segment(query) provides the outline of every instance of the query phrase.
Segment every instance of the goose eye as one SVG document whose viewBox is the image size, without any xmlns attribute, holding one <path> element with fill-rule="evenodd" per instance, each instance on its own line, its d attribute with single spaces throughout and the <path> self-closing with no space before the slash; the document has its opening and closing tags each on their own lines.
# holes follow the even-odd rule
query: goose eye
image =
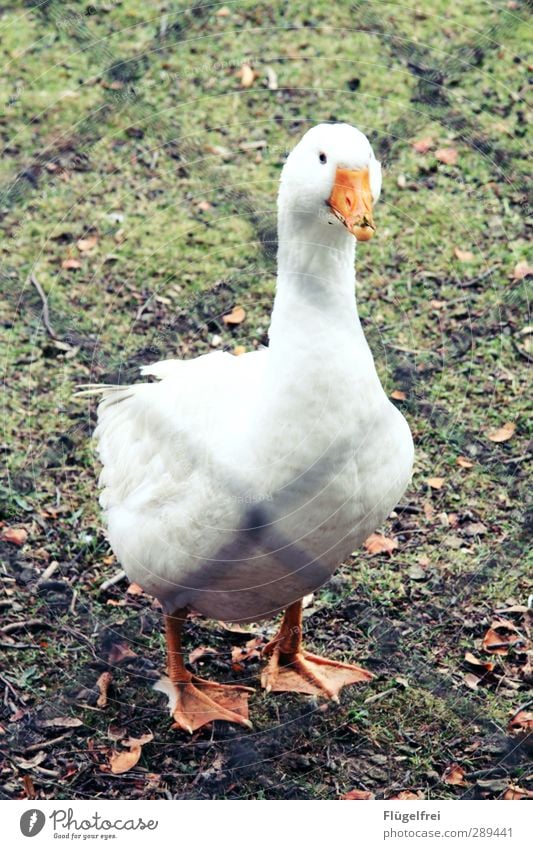
<svg viewBox="0 0 533 849">
<path fill-rule="evenodd" d="M 323 152 L 322 151 L 319 155 L 319 159 L 322 164 L 325 164 L 327 161 L 327 157 L 325 153 Z"/>
</svg>

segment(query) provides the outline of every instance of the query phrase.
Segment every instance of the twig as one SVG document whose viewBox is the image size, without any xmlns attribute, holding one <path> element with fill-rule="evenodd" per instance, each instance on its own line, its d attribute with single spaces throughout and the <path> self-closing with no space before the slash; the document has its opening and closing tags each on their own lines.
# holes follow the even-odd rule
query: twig
<svg viewBox="0 0 533 849">
<path fill-rule="evenodd" d="M 18 622 L 14 622 L 7 625 L 0 629 L 0 632 L 6 635 L 12 632 L 25 629 L 44 628 L 54 627 L 51 624 L 39 619 L 29 619 Z"/>
<path fill-rule="evenodd" d="M 41 585 L 51 577 L 59 567 L 59 563 L 56 561 L 52 561 L 46 568 L 36 581 L 35 588 L 39 587 Z"/>
<path fill-rule="evenodd" d="M 100 589 L 102 592 L 108 589 L 121 581 L 126 577 L 126 572 L 123 570 L 121 570 L 113 576 L 102 583 Z"/>
<path fill-rule="evenodd" d="M 42 306 L 42 322 L 48 334 L 53 340 L 58 341 L 59 338 L 53 329 L 50 322 L 48 302 L 47 297 L 35 275 L 33 270 L 30 275 L 30 281 L 37 291 L 41 300 Z"/>
<path fill-rule="evenodd" d="M 527 702 L 519 707 L 512 716 L 510 721 L 512 722 L 517 715 L 521 712 L 525 710 L 530 706 L 533 704 L 533 699 L 532 699 Z"/>
<path fill-rule="evenodd" d="M 1 675 L 0 674 L 0 679 L 11 692 L 14 697 L 19 701 L 22 701 L 21 697 L 19 696 L 11 683 L 5 678 Z"/>
<path fill-rule="evenodd" d="M 395 692 L 397 688 L 395 687 L 391 687 L 375 695 L 369 697 L 364 700 L 364 704 L 370 704 L 374 702 L 378 701 Z"/>
<path fill-rule="evenodd" d="M 493 266 L 484 272 L 474 277 L 464 281 L 460 281 L 456 284 L 461 288 L 465 288 L 473 286 L 481 282 L 488 277 L 492 275 L 493 272 L 497 270 L 497 266 Z"/>
<path fill-rule="evenodd" d="M 533 453 L 528 453 L 517 457 L 513 457 L 500 460 L 500 464 L 511 464 L 515 463 L 517 464 L 528 460 L 533 458 Z"/>
<path fill-rule="evenodd" d="M 24 754 L 28 754 L 51 746 L 61 742 L 71 736 L 72 732 L 68 732 L 56 738 L 40 741 L 42 742 L 35 743 L 23 749 Z"/>
</svg>

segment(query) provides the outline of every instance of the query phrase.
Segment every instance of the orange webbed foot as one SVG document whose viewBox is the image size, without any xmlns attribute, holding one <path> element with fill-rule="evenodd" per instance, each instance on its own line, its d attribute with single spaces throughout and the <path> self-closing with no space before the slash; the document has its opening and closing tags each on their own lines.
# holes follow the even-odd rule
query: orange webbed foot
<svg viewBox="0 0 533 849">
<path fill-rule="evenodd" d="M 355 665 L 327 659 L 303 650 L 284 655 L 277 645 L 271 650 L 271 657 L 261 676 L 262 686 L 269 692 L 294 692 L 317 696 L 324 696 L 338 702 L 338 695 L 342 687 L 373 679 L 373 674 Z M 267 652 L 271 649 L 267 645 Z"/>
<path fill-rule="evenodd" d="M 240 724 L 248 728 L 253 727 L 249 719 L 248 698 L 253 689 L 238 685 L 223 685 L 192 676 L 189 681 L 174 683 L 167 679 L 158 683 L 156 689 L 166 693 L 169 699 L 170 713 L 174 720 L 173 727 L 191 733 L 216 720 Z"/>
</svg>

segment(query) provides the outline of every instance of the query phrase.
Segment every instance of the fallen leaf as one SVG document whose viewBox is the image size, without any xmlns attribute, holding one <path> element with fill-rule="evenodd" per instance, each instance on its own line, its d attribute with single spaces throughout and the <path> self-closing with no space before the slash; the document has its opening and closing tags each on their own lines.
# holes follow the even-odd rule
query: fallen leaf
<svg viewBox="0 0 533 849">
<path fill-rule="evenodd" d="M 512 422 L 507 422 L 499 428 L 491 430 L 487 433 L 487 438 L 491 441 L 497 443 L 508 441 L 514 434 L 516 430 L 516 424 Z"/>
<path fill-rule="evenodd" d="M 102 708 L 106 707 L 107 703 L 107 697 L 108 689 L 112 681 L 112 674 L 108 671 L 104 671 L 99 677 L 97 681 L 97 686 L 99 690 L 99 695 L 96 703 L 98 707 Z"/>
<path fill-rule="evenodd" d="M 71 728 L 83 726 L 83 722 L 79 718 L 68 716 L 58 717 L 37 721 L 36 724 L 41 728 Z"/>
<path fill-rule="evenodd" d="M 365 549 L 372 555 L 384 553 L 391 555 L 394 550 L 398 547 L 398 541 L 394 539 L 388 538 L 381 534 L 373 533 L 365 540 L 364 545 Z"/>
<path fill-rule="evenodd" d="M 389 800 L 418 800 L 424 798 L 422 794 L 418 793 L 415 793 L 411 791 L 400 791 L 397 795 L 390 797 L 389 796 Z"/>
<path fill-rule="evenodd" d="M 458 152 L 455 148 L 451 147 L 449 148 L 442 148 L 438 149 L 435 153 L 435 157 L 441 162 L 448 165 L 456 165 L 458 158 Z"/>
<path fill-rule="evenodd" d="M 512 731 L 518 731 L 533 732 L 533 712 L 521 710 L 510 720 L 508 728 Z"/>
<path fill-rule="evenodd" d="M 226 325 L 237 325 L 243 322 L 245 318 L 245 310 L 241 307 L 235 307 L 231 312 L 223 316 L 223 320 Z"/>
<path fill-rule="evenodd" d="M 108 662 L 111 664 L 119 664 L 125 660 L 130 658 L 134 658 L 138 655 L 132 650 L 131 650 L 127 643 L 123 642 L 118 642 L 111 645 L 108 655 Z"/>
<path fill-rule="evenodd" d="M 98 238 L 96 235 L 92 235 L 85 238 L 81 238 L 77 240 L 76 244 L 78 249 L 82 252 L 87 252 L 93 250 L 97 246 L 98 242 Z"/>
<path fill-rule="evenodd" d="M 518 633 L 514 625 L 510 622 L 506 620 L 497 620 L 491 624 L 483 639 L 482 645 L 484 650 L 491 653 L 506 655 L 511 647 L 519 640 Z"/>
<path fill-rule="evenodd" d="M 260 637 L 253 637 L 252 639 L 248 640 L 244 646 L 234 646 L 232 649 L 232 668 L 236 671 L 242 671 L 244 667 L 242 665 L 243 662 L 248 660 L 261 658 L 261 649 L 264 644 L 264 640 Z"/>
<path fill-rule="evenodd" d="M 61 267 L 66 270 L 76 270 L 82 268 L 82 264 L 79 259 L 72 258 L 68 258 L 62 261 Z"/>
<path fill-rule="evenodd" d="M 443 486 L 446 478 L 440 477 L 431 477 L 426 480 L 427 484 L 433 489 L 440 490 Z"/>
<path fill-rule="evenodd" d="M 227 7 L 222 7 L 214 14 L 219 17 L 225 17 L 230 15 L 230 9 Z"/>
<path fill-rule="evenodd" d="M 466 469 L 471 468 L 475 465 L 474 464 L 473 462 L 467 458 L 463 456 L 459 456 L 456 460 L 457 465 L 461 467 Z"/>
<path fill-rule="evenodd" d="M 463 250 L 457 247 L 454 248 L 454 253 L 457 259 L 462 262 L 471 262 L 474 258 L 474 254 L 469 250 Z"/>
<path fill-rule="evenodd" d="M 452 785 L 466 786 L 466 782 L 464 779 L 465 772 L 460 765 L 456 763 L 453 763 L 446 767 L 442 776 L 442 781 L 447 784 Z"/>
<path fill-rule="evenodd" d="M 252 86 L 255 80 L 257 75 L 250 65 L 245 62 L 241 67 L 239 73 L 241 85 L 244 88 L 248 88 Z"/>
<path fill-rule="evenodd" d="M 423 154 L 427 153 L 434 145 L 434 138 L 428 136 L 412 142 L 412 146 L 415 152 Z"/>
<path fill-rule="evenodd" d="M 464 676 L 464 682 L 471 690 L 476 690 L 479 685 L 481 679 L 472 673 L 466 673 Z"/>
<path fill-rule="evenodd" d="M 126 772 L 133 768 L 139 761 L 142 751 L 142 746 L 153 740 L 153 734 L 150 732 L 138 738 L 128 738 L 123 741 L 123 745 L 129 748 L 129 751 L 116 751 L 112 753 L 109 759 L 112 774 L 121 774 Z"/>
<path fill-rule="evenodd" d="M 233 354 L 236 356 L 240 356 L 246 353 L 246 348 L 243 346 L 236 346 L 234 349 Z"/>
<path fill-rule="evenodd" d="M 127 594 L 136 596 L 139 595 L 143 594 L 143 589 L 137 583 L 133 582 L 128 587 L 126 591 Z"/>
<path fill-rule="evenodd" d="M 130 737 L 123 740 L 123 745 L 130 748 L 134 748 L 138 746 L 142 746 L 150 742 L 155 738 L 152 732 L 147 732 L 147 733 L 137 738 Z"/>
<path fill-rule="evenodd" d="M 345 794 L 340 797 L 341 800 L 366 800 L 375 799 L 375 795 L 370 791 L 360 790 L 354 789 Z"/>
<path fill-rule="evenodd" d="M 38 751 L 34 757 L 30 759 L 20 758 L 16 757 L 15 761 L 18 767 L 24 769 L 32 769 L 39 765 L 46 760 L 47 756 L 46 752 L 42 751 Z"/>
<path fill-rule="evenodd" d="M 208 654 L 212 655 L 216 655 L 216 650 L 212 648 L 204 646 L 199 646 L 192 650 L 189 655 L 189 663 L 194 663 L 203 657 Z"/>
<path fill-rule="evenodd" d="M 31 775 L 25 774 L 23 777 L 23 782 L 24 788 L 27 798 L 34 800 L 37 796 L 37 794 L 33 782 Z"/>
<path fill-rule="evenodd" d="M 131 769 L 138 763 L 142 752 L 142 746 L 137 746 L 125 751 L 117 751 L 112 753 L 109 760 L 112 774 L 122 774 L 129 771 Z"/>
<path fill-rule="evenodd" d="M 465 652 L 464 659 L 468 664 L 477 668 L 485 670 L 487 672 L 492 672 L 494 669 L 494 664 L 491 662 L 486 662 L 481 660 L 477 658 L 470 652 Z"/>
<path fill-rule="evenodd" d="M 400 401 L 406 400 L 406 393 L 400 390 L 393 390 L 391 393 L 390 397 L 396 400 L 402 400 Z"/>
<path fill-rule="evenodd" d="M 206 200 L 202 200 L 197 203 L 197 209 L 200 211 L 207 211 L 212 208 L 212 204 L 210 203 Z"/>
<path fill-rule="evenodd" d="M 1 537 L 2 541 L 8 542 L 18 546 L 22 546 L 26 542 L 28 535 L 26 530 L 22 528 L 5 528 L 2 532 Z"/>
<path fill-rule="evenodd" d="M 533 791 L 523 789 L 516 785 L 510 785 L 503 795 L 503 800 L 521 800 L 526 799 L 533 798 Z"/>
<path fill-rule="evenodd" d="M 487 533 L 487 528 L 483 523 L 479 522 L 471 522 L 464 526 L 462 530 L 465 535 L 470 537 L 477 536 L 481 536 Z"/>
<path fill-rule="evenodd" d="M 517 263 L 514 268 L 513 273 L 513 279 L 517 280 L 521 280 L 529 276 L 533 275 L 533 267 L 525 260 L 524 260 Z"/>
</svg>

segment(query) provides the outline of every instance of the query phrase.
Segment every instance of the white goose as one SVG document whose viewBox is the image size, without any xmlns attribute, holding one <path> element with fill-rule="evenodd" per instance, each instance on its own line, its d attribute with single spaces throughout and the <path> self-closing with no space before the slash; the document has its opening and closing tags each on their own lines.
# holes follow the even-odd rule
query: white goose
<svg viewBox="0 0 533 849">
<path fill-rule="evenodd" d="M 180 634 L 189 608 L 211 618 L 233 621 L 259 621 L 285 609 L 278 635 L 267 647 L 268 662 L 261 680 L 267 690 L 321 694 L 335 699 L 342 686 L 373 677 L 358 667 L 312 655 L 301 648 L 302 597 L 321 586 L 339 565 L 387 516 L 405 490 L 411 475 L 414 447 L 407 422 L 385 396 L 359 321 L 355 298 L 355 243 L 374 234 L 372 207 L 381 192 L 381 168 L 365 135 L 347 124 L 321 124 L 309 130 L 290 154 L 282 171 L 278 202 L 278 264 L 277 287 L 267 349 L 239 356 L 218 352 L 187 361 L 167 360 L 141 369 L 160 380 L 123 387 L 103 387 L 96 435 L 103 467 L 101 503 L 105 511 L 110 544 L 130 578 L 161 601 L 165 615 L 169 675 L 173 690 L 173 715 L 177 727 L 191 732 L 216 718 L 248 725 L 248 688 L 222 685 L 196 678 L 185 668 Z"/>
</svg>

